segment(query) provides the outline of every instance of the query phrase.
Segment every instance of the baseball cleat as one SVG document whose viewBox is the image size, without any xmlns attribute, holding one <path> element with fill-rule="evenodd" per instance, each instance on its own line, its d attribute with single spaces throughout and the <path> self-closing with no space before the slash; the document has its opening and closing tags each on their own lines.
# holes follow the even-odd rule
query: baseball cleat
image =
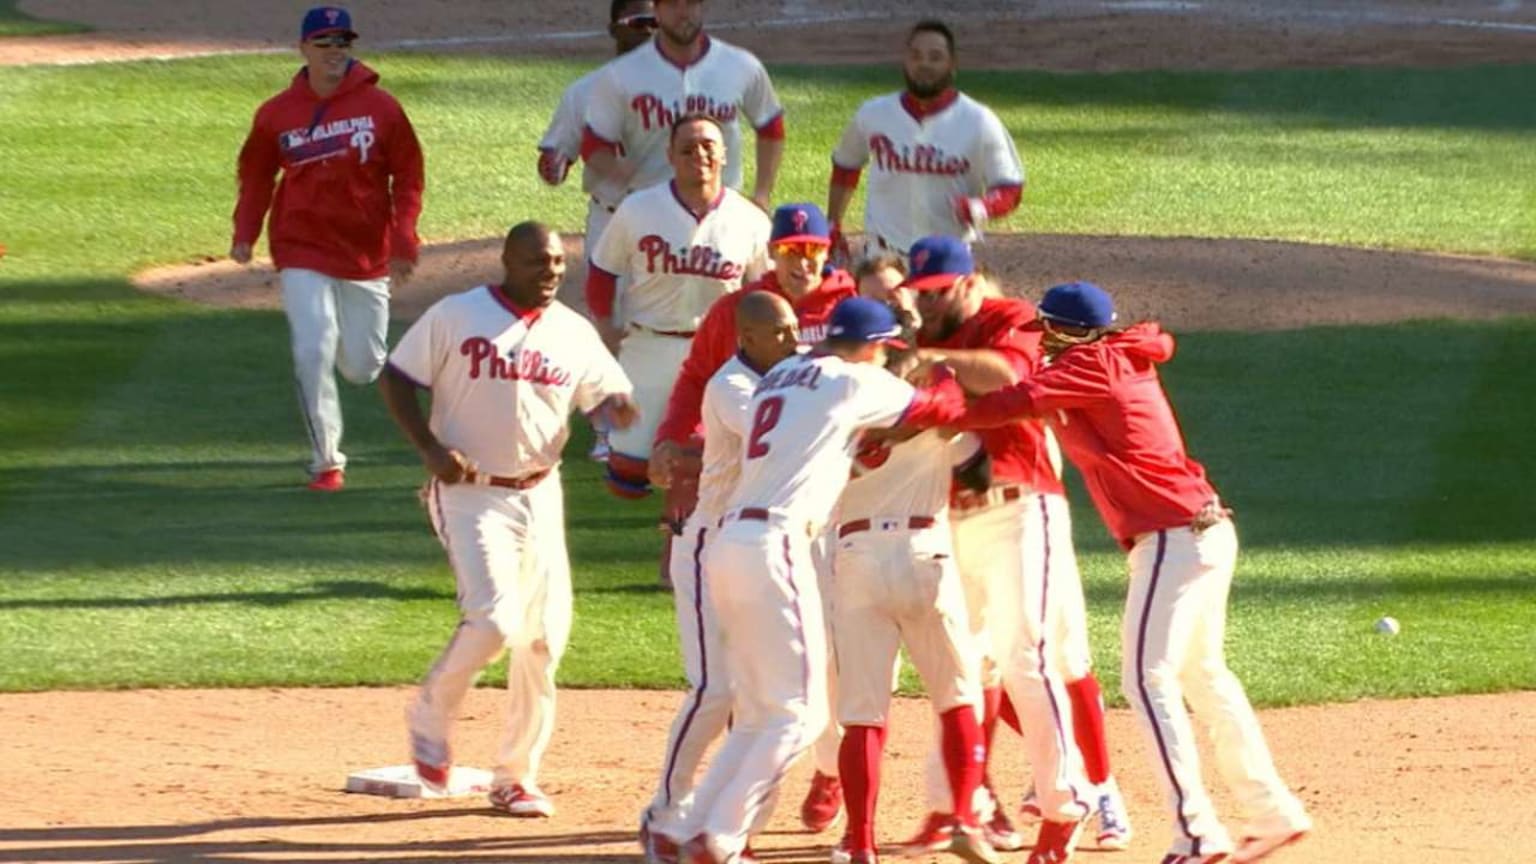
<svg viewBox="0 0 1536 864">
<path fill-rule="evenodd" d="M 957 826 L 953 830 L 952 838 L 948 851 L 962 860 L 974 864 L 1001 864 L 1002 859 L 986 838 L 984 831 L 978 827 Z"/>
<path fill-rule="evenodd" d="M 1098 798 L 1097 816 L 1098 820 L 1097 845 L 1100 850 L 1122 851 L 1128 848 L 1133 834 L 1123 800 L 1117 787 L 1105 786 L 1106 790 Z"/>
<path fill-rule="evenodd" d="M 322 471 L 314 475 L 307 485 L 308 490 L 326 492 L 336 492 L 342 490 L 345 484 L 343 471 L 339 467 Z"/>
<path fill-rule="evenodd" d="M 994 809 L 993 816 L 981 825 L 986 840 L 997 851 L 1018 851 L 1024 847 L 1024 838 L 1009 819 L 1003 807 L 999 806 Z"/>
<path fill-rule="evenodd" d="M 954 831 L 954 819 L 948 814 L 931 812 L 913 836 L 897 844 L 894 851 L 901 857 L 917 857 L 947 851 L 952 843 Z"/>
<path fill-rule="evenodd" d="M 451 763 L 433 764 L 415 758 L 414 764 L 417 775 L 423 785 L 433 792 L 439 794 L 447 793 L 451 771 Z"/>
<path fill-rule="evenodd" d="M 1027 864 L 1064 864 L 1072 859 L 1078 835 L 1085 821 L 1064 822 L 1049 820 L 1042 820 L 1035 844 L 1027 860 Z"/>
<path fill-rule="evenodd" d="M 810 833 L 819 833 L 831 827 L 838 819 L 843 803 L 843 794 L 839 778 L 835 776 L 824 774 L 818 771 L 814 775 L 801 809 L 801 822 Z"/>
<path fill-rule="evenodd" d="M 830 864 L 878 864 L 876 850 L 867 848 L 857 849 L 852 847 L 852 842 L 846 834 L 830 852 Z"/>
<path fill-rule="evenodd" d="M 689 840 L 680 847 L 678 860 L 680 864 L 726 864 L 725 859 L 717 855 L 706 840 L 705 835 L 701 834 Z"/>
<path fill-rule="evenodd" d="M 1229 853 L 1223 852 L 1217 852 L 1205 855 L 1185 855 L 1170 853 L 1162 860 L 1161 864 L 1218 864 L 1229 861 Z"/>
<path fill-rule="evenodd" d="M 554 814 L 553 803 L 535 787 L 513 784 L 493 787 L 488 797 L 492 808 L 515 817 L 526 818 L 548 818 Z"/>
</svg>

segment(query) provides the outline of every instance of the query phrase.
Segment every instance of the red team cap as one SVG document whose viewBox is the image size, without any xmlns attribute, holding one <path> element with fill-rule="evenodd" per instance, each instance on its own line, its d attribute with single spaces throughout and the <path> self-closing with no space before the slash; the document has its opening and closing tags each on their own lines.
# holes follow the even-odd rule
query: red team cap
<svg viewBox="0 0 1536 864">
<path fill-rule="evenodd" d="M 338 34 L 343 35 L 350 39 L 356 39 L 358 35 L 353 29 L 349 12 L 344 8 L 332 6 L 322 6 L 310 9 L 306 14 L 301 25 L 301 40 L 306 42 L 318 36 Z"/>
<path fill-rule="evenodd" d="M 806 243 L 830 246 L 831 241 L 829 224 L 823 212 L 812 202 L 784 204 L 776 209 L 773 216 L 769 245 Z"/>
<path fill-rule="evenodd" d="M 946 290 L 962 277 L 972 275 L 976 269 L 969 246 L 958 238 L 946 235 L 936 235 L 924 238 L 914 243 L 909 252 L 909 275 L 902 285 L 917 291 Z"/>
<path fill-rule="evenodd" d="M 881 342 L 899 348 L 907 348 L 906 344 L 897 338 L 902 332 L 900 324 L 893 310 L 885 304 L 868 298 L 850 297 L 839 302 L 834 309 L 828 325 L 827 336 L 830 340 L 850 342 Z"/>
</svg>

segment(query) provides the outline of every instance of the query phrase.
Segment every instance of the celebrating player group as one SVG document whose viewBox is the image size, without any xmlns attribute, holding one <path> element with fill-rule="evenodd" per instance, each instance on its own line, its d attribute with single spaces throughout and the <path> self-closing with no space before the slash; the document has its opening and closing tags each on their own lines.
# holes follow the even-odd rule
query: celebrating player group
<svg viewBox="0 0 1536 864">
<path fill-rule="evenodd" d="M 1308 814 L 1279 777 L 1252 708 L 1223 657 L 1225 610 L 1238 548 L 1232 515 L 1185 446 L 1157 373 L 1175 344 L 1155 323 L 1120 324 L 1110 295 L 1089 281 L 1052 286 L 1033 303 L 1003 291 L 973 258 L 985 225 L 1020 206 L 1027 178 L 1012 137 L 994 112 L 957 90 L 955 35 L 939 20 L 917 22 L 901 44 L 904 87 L 860 106 L 831 154 L 826 205 L 772 202 L 789 129 L 768 73 L 754 55 L 705 33 L 705 0 L 611 0 L 608 23 L 618 57 L 571 85 L 538 147 L 537 175 L 557 186 L 579 162 L 587 202 L 585 316 L 555 299 L 567 267 L 561 237 L 539 221 L 520 221 L 504 239 L 501 280 L 438 300 L 384 353 L 389 288 L 414 272 L 423 158 L 404 110 L 349 53 L 357 34 L 345 9 L 316 7 L 300 27 L 306 68 L 258 113 L 241 158 L 232 257 L 248 261 L 267 211 L 311 444 L 310 489 L 334 493 L 345 486 L 333 365 L 352 381 L 373 381 L 428 474 L 421 500 L 455 573 L 461 620 L 407 711 L 411 755 L 422 783 L 441 789 L 451 782 L 454 725 L 468 688 L 488 663 L 508 651 L 508 718 L 495 766 L 491 806 L 517 818 L 556 814 L 537 780 L 555 720 L 555 676 L 573 616 L 559 465 L 575 411 L 606 436 L 607 487 L 625 499 L 659 498 L 660 575 L 672 589 L 687 684 L 638 827 L 645 861 L 702 864 L 757 860 L 751 842 L 773 815 L 788 769 L 809 751 L 817 769 L 798 814 L 811 833 L 843 825 L 828 854 L 834 864 L 943 853 L 988 864 L 1027 846 L 1027 864 L 1062 864 L 1081 846 L 1126 850 L 1132 831 L 1112 769 L 1062 475 L 1063 457 L 1079 472 L 1101 519 L 1129 556 L 1121 645 L 1123 693 L 1141 720 L 1171 816 L 1167 864 L 1256 863 L 1310 831 Z M 888 843 L 875 824 L 895 665 L 904 647 L 934 706 L 924 812 L 905 839 Z M 1016 812 L 1040 822 L 1032 844 L 1021 836 L 992 778 L 1016 770 L 988 759 L 1000 724 L 1023 736 L 1031 791 Z M 1210 727 L 1219 770 L 1242 811 L 1240 832 L 1229 833 L 1206 792 L 1191 717 Z M 862 241 L 842 229 L 861 178 L 868 180 Z M 743 124 L 756 136 L 753 187 L 744 193 Z"/>
</svg>

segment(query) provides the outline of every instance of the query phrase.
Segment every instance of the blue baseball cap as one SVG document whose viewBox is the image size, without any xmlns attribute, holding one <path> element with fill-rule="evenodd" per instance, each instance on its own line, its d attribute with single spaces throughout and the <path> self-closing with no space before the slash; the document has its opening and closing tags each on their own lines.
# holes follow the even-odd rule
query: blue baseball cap
<svg viewBox="0 0 1536 864">
<path fill-rule="evenodd" d="M 1091 329 L 1107 327 L 1115 321 L 1117 317 L 1111 296 L 1097 285 L 1087 282 L 1073 282 L 1054 286 L 1048 289 L 1037 306 L 1037 310 L 1040 317 L 1053 323 Z"/>
<path fill-rule="evenodd" d="M 342 34 L 354 40 L 359 35 L 353 30 L 350 14 L 346 9 L 334 6 L 313 7 L 305 14 L 301 28 L 301 41 L 307 41 L 318 36 L 334 34 Z"/>
<path fill-rule="evenodd" d="M 884 342 L 904 347 L 904 343 L 896 338 L 902 333 L 900 324 L 893 310 L 885 304 L 868 298 L 850 297 L 838 302 L 832 313 L 827 332 L 828 338 L 840 341 L 869 342 Z"/>
<path fill-rule="evenodd" d="M 973 274 L 976 270 L 969 246 L 958 238 L 947 235 L 936 235 L 923 238 L 913 244 L 909 252 L 909 276 L 902 285 L 918 291 L 948 289 L 959 278 Z"/>
<path fill-rule="evenodd" d="M 817 243 L 830 246 L 830 229 L 828 221 L 822 211 L 812 202 L 786 204 L 777 208 L 773 215 L 769 244 L 788 243 Z"/>
</svg>

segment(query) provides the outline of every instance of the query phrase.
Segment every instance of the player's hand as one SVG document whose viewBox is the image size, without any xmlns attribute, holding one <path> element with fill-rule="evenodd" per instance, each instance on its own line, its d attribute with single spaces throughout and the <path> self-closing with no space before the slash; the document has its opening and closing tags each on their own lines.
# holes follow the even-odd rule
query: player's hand
<svg viewBox="0 0 1536 864">
<path fill-rule="evenodd" d="M 669 488 L 677 465 L 682 455 L 682 447 L 676 441 L 664 440 L 654 445 L 648 464 L 648 477 L 653 486 L 664 489 Z"/>
<path fill-rule="evenodd" d="M 848 240 L 839 223 L 833 223 L 830 227 L 830 259 L 833 266 L 842 269 L 848 269 L 852 264 L 852 255 Z"/>
<path fill-rule="evenodd" d="M 557 186 L 565 181 L 571 166 L 571 161 L 558 151 L 541 148 L 537 166 L 539 176 L 547 185 Z"/>
<path fill-rule="evenodd" d="M 249 264 L 252 259 L 252 255 L 253 247 L 251 243 L 236 242 L 232 244 L 229 255 L 232 260 L 240 264 Z"/>
<path fill-rule="evenodd" d="M 626 329 L 615 324 L 610 320 L 605 318 L 594 320 L 594 325 L 603 343 L 614 356 L 618 356 L 621 344 L 626 335 Z"/>
<path fill-rule="evenodd" d="M 608 397 L 598 406 L 597 411 L 607 422 L 612 429 L 626 429 L 633 425 L 640 417 L 639 407 L 630 394 L 615 394 Z"/>
<path fill-rule="evenodd" d="M 766 213 L 772 214 L 771 197 L 771 193 L 766 191 L 756 191 L 752 196 L 751 201 L 757 206 Z"/>
<path fill-rule="evenodd" d="M 463 481 L 469 468 L 469 460 L 456 450 L 438 444 L 434 444 L 420 452 L 423 463 L 429 472 L 440 481 L 451 484 Z"/>
<path fill-rule="evenodd" d="M 415 262 L 399 258 L 395 258 L 390 260 L 389 269 L 389 276 L 392 287 L 402 286 L 410 280 L 414 273 L 416 266 Z"/>
</svg>

